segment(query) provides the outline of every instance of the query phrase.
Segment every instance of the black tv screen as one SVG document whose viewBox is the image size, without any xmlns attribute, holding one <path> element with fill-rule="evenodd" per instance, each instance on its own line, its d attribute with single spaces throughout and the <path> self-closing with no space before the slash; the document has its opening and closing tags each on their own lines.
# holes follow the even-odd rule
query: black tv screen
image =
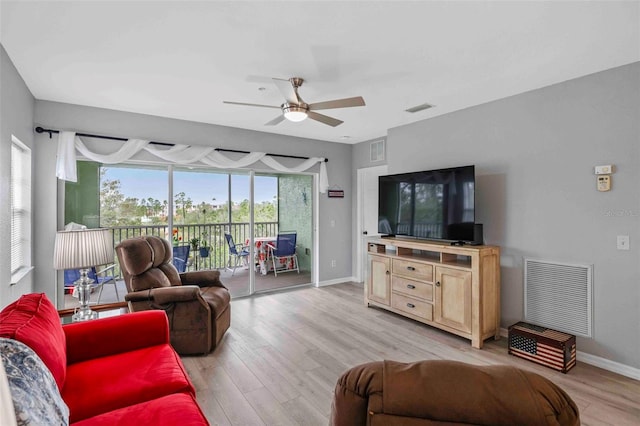
<svg viewBox="0 0 640 426">
<path fill-rule="evenodd" d="M 425 239 L 456 241 L 474 241 L 475 205 L 475 166 L 470 166 L 392 175 L 379 177 L 378 232 L 383 235 L 404 236 Z"/>
</svg>

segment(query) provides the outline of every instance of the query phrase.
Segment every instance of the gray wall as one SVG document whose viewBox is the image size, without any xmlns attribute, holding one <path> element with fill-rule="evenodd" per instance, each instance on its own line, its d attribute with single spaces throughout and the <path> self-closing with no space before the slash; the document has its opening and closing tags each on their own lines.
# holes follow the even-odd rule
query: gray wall
<svg viewBox="0 0 640 426">
<path fill-rule="evenodd" d="M 32 127 L 34 114 L 35 102 L 34 98 L 8 56 L 4 48 L 0 44 L 0 235 L 4 235 L 7 243 L 11 232 L 10 191 L 9 184 L 10 178 L 11 140 L 12 134 L 32 150 L 32 161 L 37 161 L 37 153 L 34 147 L 34 139 Z M 33 287 L 33 273 L 28 273 L 16 286 L 10 286 L 11 276 L 9 247 L 6 243 L 0 246 L 0 306 L 4 306 L 16 299 L 22 294 L 31 292 Z"/>
<path fill-rule="evenodd" d="M 484 224 L 486 243 L 501 246 L 502 297 L 501 306 L 503 328 L 523 318 L 523 257 L 594 265 L 594 335 L 592 339 L 578 338 L 578 350 L 640 369 L 640 163 L 640 63 L 636 63 L 390 130 L 387 136 L 387 156 L 389 174 L 471 164 L 476 164 L 477 184 L 476 199 L 477 203 L 476 222 Z M 615 164 L 611 192 L 597 192 L 594 165 Z M 629 235 L 631 250 L 622 252 L 616 249 L 616 235 Z M 354 147 L 354 165 L 367 163 L 355 158 L 369 155 L 364 143 Z"/>
<path fill-rule="evenodd" d="M 35 124 L 45 127 L 116 136 L 141 138 L 150 140 L 199 145 L 211 145 L 216 147 L 283 154 L 328 158 L 327 167 L 330 185 L 336 183 L 344 187 L 351 187 L 351 146 L 342 144 L 284 136 L 207 124 L 111 110 L 45 101 L 36 101 Z M 321 282 L 351 277 L 351 244 L 348 238 L 339 244 L 335 243 L 352 233 L 350 199 L 341 204 L 332 203 L 322 193 L 319 198 L 319 274 Z M 46 160 L 46 164 L 40 164 L 35 179 L 35 186 L 42 189 L 37 202 L 38 206 L 57 206 L 55 170 L 56 138 L 49 140 L 47 135 L 37 135 L 38 149 Z M 36 276 L 49 277 L 53 274 L 51 263 L 53 244 L 49 241 L 63 225 L 60 210 L 57 218 L 51 214 L 51 209 L 42 209 L 37 219 L 38 238 L 46 239 L 42 252 L 38 254 L 36 265 Z M 330 262 L 335 256 L 346 261 L 339 262 L 335 268 L 330 268 Z M 282 159 L 282 164 L 295 165 L 300 161 Z M 52 292 L 53 285 L 50 280 L 48 287 L 42 291 Z M 318 166 L 308 171 L 319 171 Z M 331 227 L 332 219 L 336 225 Z M 113 142 L 101 141 L 106 144 Z"/>
</svg>

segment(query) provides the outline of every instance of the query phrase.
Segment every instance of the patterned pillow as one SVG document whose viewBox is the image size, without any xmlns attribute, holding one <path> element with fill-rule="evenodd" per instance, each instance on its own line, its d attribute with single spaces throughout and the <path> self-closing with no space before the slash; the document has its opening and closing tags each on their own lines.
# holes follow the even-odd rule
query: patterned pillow
<svg viewBox="0 0 640 426">
<path fill-rule="evenodd" d="M 23 426 L 32 425 L 69 425 L 69 411 L 60 394 L 56 383 L 50 371 L 32 349 L 21 342 L 12 339 L 0 338 L 0 358 L 5 369 L 16 416 L 17 425 Z"/>
</svg>

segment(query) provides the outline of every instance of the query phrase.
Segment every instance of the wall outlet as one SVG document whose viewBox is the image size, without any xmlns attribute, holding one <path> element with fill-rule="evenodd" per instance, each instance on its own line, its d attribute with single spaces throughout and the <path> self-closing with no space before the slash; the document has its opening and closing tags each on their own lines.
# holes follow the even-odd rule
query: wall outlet
<svg viewBox="0 0 640 426">
<path fill-rule="evenodd" d="M 334 268 L 336 267 L 336 260 L 331 260 L 331 267 Z"/>
<path fill-rule="evenodd" d="M 617 249 L 620 250 L 629 250 L 629 248 L 630 240 L 628 235 L 618 235 L 617 238 Z"/>
</svg>

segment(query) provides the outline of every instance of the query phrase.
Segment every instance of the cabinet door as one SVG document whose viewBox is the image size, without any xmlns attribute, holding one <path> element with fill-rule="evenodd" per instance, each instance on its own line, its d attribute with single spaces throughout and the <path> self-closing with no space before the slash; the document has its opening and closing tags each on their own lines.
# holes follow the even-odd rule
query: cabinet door
<svg viewBox="0 0 640 426">
<path fill-rule="evenodd" d="M 389 258 L 381 256 L 370 255 L 370 264 L 368 288 L 368 297 L 370 300 L 389 305 L 390 303 L 390 262 Z"/>
<path fill-rule="evenodd" d="M 436 267 L 435 300 L 435 320 L 436 322 L 466 333 L 470 333 L 472 323 L 471 300 L 472 296 L 471 285 L 471 272 L 443 267 Z"/>
</svg>

